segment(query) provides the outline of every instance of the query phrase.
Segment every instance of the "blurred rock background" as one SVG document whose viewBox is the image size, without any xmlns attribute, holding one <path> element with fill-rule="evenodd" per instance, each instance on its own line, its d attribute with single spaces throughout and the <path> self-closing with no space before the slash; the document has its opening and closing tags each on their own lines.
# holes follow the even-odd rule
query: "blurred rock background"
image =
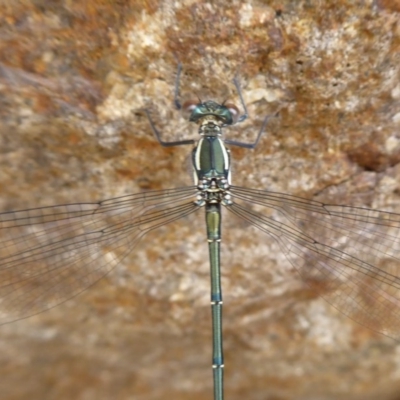
<svg viewBox="0 0 400 400">
<path fill-rule="evenodd" d="M 183 63 L 181 94 L 184 101 L 194 98 L 238 101 L 231 79 L 238 72 L 251 118 L 226 132 L 229 137 L 250 140 L 256 136 L 266 114 L 274 115 L 256 151 L 232 148 L 234 183 L 346 204 L 366 206 L 400 212 L 400 2 L 387 0 L 320 2 L 300 1 L 184 1 L 94 0 L 89 2 L 28 0 L 0 1 L 0 204 L 2 210 L 100 199 L 151 189 L 178 187 L 191 183 L 188 165 L 189 148 L 161 148 L 140 109 L 150 106 L 157 126 L 167 140 L 196 136 L 196 131 L 172 105 L 177 59 Z M 208 256 L 204 233 L 204 216 L 199 214 L 150 234 L 134 253 L 101 282 L 78 297 L 46 313 L 0 327 L 0 399 L 65 400 L 140 399 L 212 399 Z M 400 348 L 396 342 L 353 323 L 311 292 L 269 238 L 229 217 L 224 224 L 223 277 L 227 399 L 261 400 L 397 399 L 400 388 Z"/>
</svg>

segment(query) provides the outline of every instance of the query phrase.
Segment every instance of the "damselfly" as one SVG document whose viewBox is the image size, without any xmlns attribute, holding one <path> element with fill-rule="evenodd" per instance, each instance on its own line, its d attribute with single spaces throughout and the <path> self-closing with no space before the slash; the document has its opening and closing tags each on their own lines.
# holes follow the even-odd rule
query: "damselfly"
<svg viewBox="0 0 400 400">
<path fill-rule="evenodd" d="M 208 101 L 185 105 L 191 111 L 190 120 L 199 126 L 199 140 L 163 141 L 148 111 L 145 111 L 158 142 L 163 146 L 194 145 L 192 160 L 194 175 L 194 185 L 175 189 L 145 192 L 92 203 L 78 203 L 0 213 L 0 324 L 31 316 L 48 309 L 80 293 L 108 273 L 132 251 L 146 233 L 202 209 L 205 213 L 211 275 L 211 300 L 213 344 L 212 359 L 215 400 L 223 400 L 222 297 L 220 263 L 221 229 L 221 209 L 223 208 L 250 223 L 274 240 L 304 281 L 338 310 L 366 327 L 396 339 L 400 337 L 400 214 L 362 208 L 326 204 L 285 194 L 234 186 L 231 182 L 231 157 L 226 144 L 250 149 L 255 148 L 269 118 L 266 118 L 254 143 L 246 143 L 222 138 L 223 128 L 244 121 L 247 117 L 247 110 L 238 82 L 234 81 L 244 112 L 241 116 L 236 106 Z M 179 98 L 179 83 L 181 68 L 179 64 L 175 92 L 175 103 L 178 108 L 182 107 Z"/>
</svg>

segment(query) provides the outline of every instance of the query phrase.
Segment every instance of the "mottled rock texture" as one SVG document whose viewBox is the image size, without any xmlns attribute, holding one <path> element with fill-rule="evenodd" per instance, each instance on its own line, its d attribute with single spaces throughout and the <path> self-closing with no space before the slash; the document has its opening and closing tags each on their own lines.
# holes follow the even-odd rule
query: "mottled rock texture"
<svg viewBox="0 0 400 400">
<path fill-rule="evenodd" d="M 272 117 L 256 151 L 232 148 L 234 183 L 339 203 L 381 208 L 400 213 L 400 2 L 387 0 L 353 1 L 172 1 L 105 0 L 79 1 L 3 0 L 0 4 L 0 210 L 100 199 L 150 189 L 177 187 L 189 184 L 188 148 L 163 148 L 156 142 L 141 108 L 151 106 L 156 124 L 165 139 L 195 137 L 196 127 L 188 124 L 172 105 L 177 58 L 183 63 L 182 100 L 195 98 L 238 101 L 231 79 L 238 73 L 251 118 L 226 134 L 249 141 L 256 136 L 266 114 Z M 70 301 L 43 314 L 0 327 L 0 398 L 6 400 L 212 399 L 208 268 L 203 216 L 199 214 L 150 234 L 128 259 L 94 287 Z M 226 366 L 226 399 L 257 400 L 397 399 L 400 388 L 400 351 L 395 341 L 370 331 L 352 322 L 319 298 L 302 282 L 268 237 L 231 218 L 224 223 L 223 277 Z"/>
</svg>

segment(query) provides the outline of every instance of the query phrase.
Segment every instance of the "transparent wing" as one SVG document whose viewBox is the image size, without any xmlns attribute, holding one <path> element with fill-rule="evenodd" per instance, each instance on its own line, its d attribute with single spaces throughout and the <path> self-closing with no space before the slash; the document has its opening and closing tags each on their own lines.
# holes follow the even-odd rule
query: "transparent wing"
<svg viewBox="0 0 400 400">
<path fill-rule="evenodd" d="M 103 277 L 128 255 L 147 232 L 191 213 L 200 208 L 192 202 L 197 191 L 194 187 L 148 192 L 125 196 L 94 203 L 71 204 L 9 212 L 0 214 L 0 324 L 27 317 L 48 309 L 78 294 Z"/>
<path fill-rule="evenodd" d="M 314 289 L 317 293 L 340 311 L 362 325 L 398 340 L 400 339 L 400 215 L 371 209 L 326 204 L 289 195 L 232 186 L 231 192 L 234 205 L 226 207 L 232 212 L 271 236 L 277 241 L 282 251 L 304 281 Z"/>
</svg>

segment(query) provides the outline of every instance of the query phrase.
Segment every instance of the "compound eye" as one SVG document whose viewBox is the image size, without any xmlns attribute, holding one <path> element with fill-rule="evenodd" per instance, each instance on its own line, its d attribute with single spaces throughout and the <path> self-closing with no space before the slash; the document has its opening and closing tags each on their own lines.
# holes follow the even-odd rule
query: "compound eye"
<svg viewBox="0 0 400 400">
<path fill-rule="evenodd" d="M 239 109 L 233 104 L 229 103 L 224 106 L 228 109 L 232 116 L 233 124 L 236 123 L 239 117 Z"/>
<path fill-rule="evenodd" d="M 197 122 L 203 115 L 202 103 L 198 100 L 197 101 L 191 100 L 192 101 L 187 101 L 183 104 L 182 109 L 187 119 L 188 117 L 190 122 Z"/>
<path fill-rule="evenodd" d="M 190 113 L 198 106 L 199 102 L 200 101 L 190 100 L 184 103 L 182 107 L 183 111 Z"/>
<path fill-rule="evenodd" d="M 182 110 L 185 116 L 185 118 L 193 117 L 193 112 L 195 111 L 199 104 L 199 101 L 191 100 L 184 102 L 182 106 Z"/>
</svg>

